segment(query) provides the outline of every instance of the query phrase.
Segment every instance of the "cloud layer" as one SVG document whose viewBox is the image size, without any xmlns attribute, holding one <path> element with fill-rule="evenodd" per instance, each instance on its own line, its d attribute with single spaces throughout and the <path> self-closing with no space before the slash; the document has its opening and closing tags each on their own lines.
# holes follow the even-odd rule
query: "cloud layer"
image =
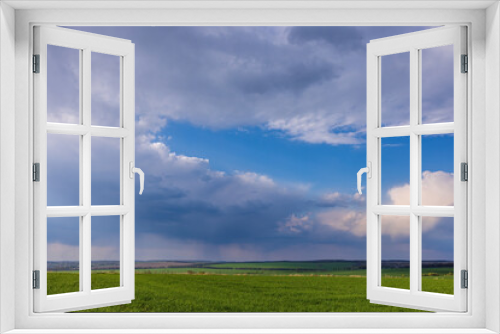
<svg viewBox="0 0 500 334">
<path fill-rule="evenodd" d="M 283 180 L 249 169 L 224 171 L 213 168 L 209 159 L 174 151 L 168 145 L 168 123 L 183 122 L 193 127 L 213 130 L 259 128 L 264 135 L 281 137 L 297 144 L 363 147 L 365 136 L 366 102 L 366 70 L 365 47 L 368 40 L 422 28 L 368 27 L 87 27 L 82 30 L 130 39 L 136 43 L 136 163 L 147 174 L 144 194 L 136 198 L 136 255 L 139 260 L 167 259 L 178 260 L 268 260 L 361 259 L 365 258 L 366 210 L 364 197 L 336 191 L 333 183 L 330 191 L 317 192 L 300 180 Z M 52 162 L 49 166 L 49 200 L 60 205 L 78 202 L 78 191 L 64 191 L 78 188 L 78 172 L 72 173 L 66 167 L 78 157 L 78 142 L 49 138 Z M 117 141 L 94 138 L 92 204 L 116 204 L 120 188 L 116 180 L 119 152 Z M 112 125 L 116 123 L 116 58 L 96 55 L 92 96 L 93 124 Z M 435 205 L 452 205 L 452 176 L 443 171 L 424 172 L 422 183 L 426 201 Z M 52 99 L 52 121 L 76 122 L 71 99 Z M 54 233 L 49 236 L 49 249 L 65 258 L 75 254 L 76 241 Z M 117 256 L 118 245 L 106 242 L 111 231 L 95 236 L 95 259 L 105 260 Z M 75 64 L 70 62 L 54 71 L 54 78 L 65 76 L 71 78 L 64 88 L 54 79 L 52 88 L 70 93 L 78 82 Z M 397 217 L 383 218 L 388 230 L 384 235 L 402 246 L 408 231 Z M 431 88 L 427 92 L 427 106 L 441 105 L 434 119 L 443 119 L 448 102 Z M 402 201 L 408 185 L 398 185 L 389 190 L 388 195 L 394 205 Z M 400 124 L 404 117 L 397 108 L 387 108 L 387 114 Z M 392 78 L 394 94 L 401 95 L 403 88 L 397 76 Z M 440 228 L 439 221 L 428 221 L 425 232 Z M 429 247 L 435 256 L 445 256 L 447 251 Z"/>
</svg>

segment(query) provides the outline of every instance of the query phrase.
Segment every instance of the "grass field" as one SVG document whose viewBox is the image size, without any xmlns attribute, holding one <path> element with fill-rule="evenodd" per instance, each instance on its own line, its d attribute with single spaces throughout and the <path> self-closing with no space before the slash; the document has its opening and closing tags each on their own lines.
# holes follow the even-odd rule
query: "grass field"
<svg viewBox="0 0 500 334">
<path fill-rule="evenodd" d="M 357 269 L 359 263 L 352 262 L 271 262 L 269 263 L 212 263 L 199 265 L 195 267 L 140 269 L 136 269 L 135 300 L 129 304 L 90 310 L 85 312 L 414 312 L 414 310 L 371 304 L 366 298 L 366 269 Z M 423 268 L 422 290 L 432 292 L 453 294 L 453 268 Z M 72 271 L 48 272 L 48 294 L 79 291 L 78 272 Z M 382 286 L 409 289 L 408 268 L 388 268 L 383 270 Z M 117 270 L 97 270 L 92 272 L 92 289 L 98 289 L 119 286 L 119 274 Z"/>
<path fill-rule="evenodd" d="M 247 262 L 227 263 L 203 264 L 203 268 L 238 269 L 259 269 L 270 270 L 274 269 L 285 270 L 302 270 L 327 271 L 348 270 L 359 267 L 358 262 L 342 261 L 315 261 L 293 262 L 284 262 Z"/>
</svg>

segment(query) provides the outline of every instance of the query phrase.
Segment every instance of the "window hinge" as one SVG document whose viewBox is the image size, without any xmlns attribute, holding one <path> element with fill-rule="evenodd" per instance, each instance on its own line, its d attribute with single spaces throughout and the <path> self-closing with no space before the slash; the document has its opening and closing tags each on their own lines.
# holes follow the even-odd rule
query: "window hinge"
<svg viewBox="0 0 500 334">
<path fill-rule="evenodd" d="M 467 289 L 468 287 L 468 271 L 466 270 L 462 270 L 461 273 L 461 288 L 463 289 Z"/>
<path fill-rule="evenodd" d="M 462 54 L 461 57 L 461 73 L 468 73 L 468 55 Z"/>
<path fill-rule="evenodd" d="M 40 73 L 40 55 L 36 54 L 34 54 L 33 57 L 33 73 Z"/>
<path fill-rule="evenodd" d="M 40 271 L 38 270 L 34 270 L 32 276 L 33 283 L 32 284 L 33 289 L 40 289 Z"/>
<path fill-rule="evenodd" d="M 468 164 L 466 163 L 461 163 L 461 181 L 468 181 Z"/>
<path fill-rule="evenodd" d="M 35 182 L 39 182 L 40 180 L 40 164 L 38 163 L 34 163 L 33 166 L 33 181 Z"/>
</svg>

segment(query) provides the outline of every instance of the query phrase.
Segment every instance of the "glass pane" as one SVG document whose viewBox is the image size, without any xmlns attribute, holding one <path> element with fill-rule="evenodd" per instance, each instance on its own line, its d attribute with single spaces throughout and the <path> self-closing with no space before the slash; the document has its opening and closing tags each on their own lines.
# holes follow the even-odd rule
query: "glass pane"
<svg viewBox="0 0 500 334">
<path fill-rule="evenodd" d="M 454 80 L 453 45 L 452 45 L 421 50 L 421 65 L 422 71 L 421 75 L 422 99 L 422 123 L 429 123 L 450 122 L 454 122 Z"/>
<path fill-rule="evenodd" d="M 390 138 L 381 138 L 381 192 L 381 200 L 383 205 L 410 205 L 410 188 L 409 184 L 410 180 L 410 142 L 409 137 L 394 137 Z"/>
<path fill-rule="evenodd" d="M 116 56 L 92 52 L 91 59 L 92 97 L 91 107 L 92 111 L 91 116 L 91 121 L 92 125 L 120 127 L 120 57 Z"/>
<path fill-rule="evenodd" d="M 447 217 L 422 217 L 422 291 L 449 294 L 454 294 L 454 219 Z"/>
<path fill-rule="evenodd" d="M 381 264 L 382 268 L 381 273 L 381 286 L 404 289 L 410 289 L 410 261 L 410 216 L 381 216 L 381 254 L 382 252 Z"/>
<path fill-rule="evenodd" d="M 381 126 L 388 126 L 409 125 L 410 121 L 410 63 L 409 61 L 410 57 L 409 52 L 405 52 L 381 57 Z"/>
<path fill-rule="evenodd" d="M 92 137 L 92 149 L 91 153 L 92 161 L 91 172 L 92 176 L 91 193 L 91 205 L 117 205 L 121 204 L 120 197 L 120 145 L 121 139 L 116 138 Z"/>
<path fill-rule="evenodd" d="M 50 45 L 47 45 L 47 122 L 79 124 L 80 120 L 79 114 L 80 110 L 80 96 L 79 92 L 80 86 L 80 50 Z"/>
<path fill-rule="evenodd" d="M 92 262 L 91 267 L 92 271 L 91 276 L 91 287 L 93 290 L 120 286 L 120 216 L 93 216 L 91 219 L 91 244 L 92 242 L 91 256 Z"/>
<path fill-rule="evenodd" d="M 80 205 L 79 194 L 79 182 L 80 178 L 79 165 L 80 153 L 79 155 L 80 137 L 75 135 L 47 134 L 47 206 L 76 206 Z"/>
<path fill-rule="evenodd" d="M 80 217 L 59 217 L 55 218 L 47 218 L 47 295 L 75 292 L 80 291 L 79 280 L 79 253 Z"/>
<path fill-rule="evenodd" d="M 425 135 L 421 136 L 422 150 L 421 149 L 422 165 L 422 176 L 421 187 L 422 205 L 445 206 L 454 206 L 454 184 L 453 180 L 454 170 L 454 134 L 448 134 L 446 135 Z"/>
</svg>

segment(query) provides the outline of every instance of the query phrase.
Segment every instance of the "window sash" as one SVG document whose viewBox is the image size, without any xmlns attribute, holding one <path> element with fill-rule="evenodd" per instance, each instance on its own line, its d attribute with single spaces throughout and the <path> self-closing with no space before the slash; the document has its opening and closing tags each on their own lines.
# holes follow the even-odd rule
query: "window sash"
<svg viewBox="0 0 500 334">
<path fill-rule="evenodd" d="M 131 302 L 134 297 L 134 257 L 134 180 L 129 177 L 129 162 L 134 161 L 135 138 L 134 134 L 135 122 L 133 99 L 134 89 L 134 46 L 130 41 L 112 38 L 68 29 L 39 26 L 35 28 L 34 45 L 34 53 L 40 55 L 40 73 L 34 74 L 34 161 L 40 163 L 40 182 L 34 183 L 34 270 L 40 270 L 40 288 L 33 290 L 35 312 L 70 311 Z M 80 50 L 80 120 L 78 124 L 47 123 L 47 45 L 53 45 Z M 47 296 L 47 217 L 79 217 L 79 273 L 80 291 Z M 80 140 L 80 197 L 80 206 L 47 206 L 47 134 L 63 134 L 79 136 Z M 120 56 L 120 127 L 114 128 L 91 125 L 91 52 L 96 52 Z M 92 216 L 120 215 L 120 287 L 92 290 L 91 283 L 91 250 Z M 91 137 L 108 137 L 120 139 L 120 205 L 91 205 Z"/>
<path fill-rule="evenodd" d="M 466 31 L 464 26 L 438 28 L 371 41 L 367 47 L 367 158 L 372 167 L 372 178 L 367 180 L 367 298 L 374 303 L 429 310 L 466 312 L 467 308 L 467 290 L 461 288 L 461 270 L 467 270 L 467 183 L 460 180 L 460 164 L 467 161 L 466 101 L 467 76 L 460 72 L 460 54 L 467 54 L 465 39 Z M 454 123 L 421 124 L 420 80 L 421 80 L 420 50 L 452 44 L 454 47 Z M 420 291 L 422 275 L 421 270 L 421 216 L 435 216 L 442 217 L 454 217 L 454 295 L 449 295 Z M 421 174 L 421 134 L 444 134 L 454 133 L 454 207 L 440 207 L 424 206 L 420 204 Z M 381 237 L 381 218 L 383 214 L 410 216 L 410 290 L 381 287 L 382 242 Z M 381 118 L 381 56 L 410 52 L 410 122 L 409 126 L 389 127 L 382 127 Z M 410 205 L 381 205 L 381 139 L 396 136 L 408 136 L 410 140 Z"/>
</svg>

